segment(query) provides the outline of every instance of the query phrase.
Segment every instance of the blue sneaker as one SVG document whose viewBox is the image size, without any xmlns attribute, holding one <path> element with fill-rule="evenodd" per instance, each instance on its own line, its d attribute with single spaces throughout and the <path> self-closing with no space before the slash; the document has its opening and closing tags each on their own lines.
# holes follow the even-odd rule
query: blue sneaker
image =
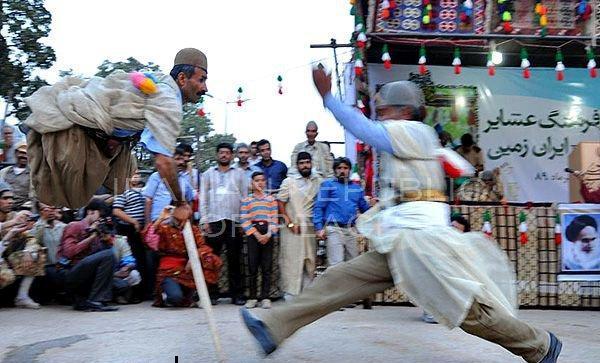
<svg viewBox="0 0 600 363">
<path fill-rule="evenodd" d="M 245 324 L 248 329 L 258 342 L 266 355 L 271 353 L 276 350 L 277 346 L 274 340 L 271 336 L 263 322 L 252 315 L 247 308 L 241 308 L 240 310 L 243 320 Z"/>
<path fill-rule="evenodd" d="M 544 358 L 539 362 L 541 363 L 556 363 L 562 348 L 562 343 L 553 333 L 549 332 L 550 338 L 550 344 L 548 352 Z"/>
</svg>

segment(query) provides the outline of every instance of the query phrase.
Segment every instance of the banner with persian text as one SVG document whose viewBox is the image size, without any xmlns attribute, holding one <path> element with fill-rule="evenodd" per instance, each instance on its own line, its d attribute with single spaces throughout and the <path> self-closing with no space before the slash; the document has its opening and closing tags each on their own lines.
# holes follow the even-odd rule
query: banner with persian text
<svg viewBox="0 0 600 363">
<path fill-rule="evenodd" d="M 568 165 L 568 156 L 580 141 L 600 141 L 600 94 L 597 90 L 600 85 L 600 79 L 591 79 L 586 69 L 566 69 L 564 81 L 557 81 L 554 70 L 546 68 L 532 68 L 532 78 L 523 79 L 519 68 L 498 68 L 495 77 L 488 76 L 486 68 L 464 67 L 460 75 L 453 74 L 453 67 L 430 66 L 428 76 L 420 76 L 416 65 L 394 65 L 391 70 L 385 70 L 381 64 L 369 64 L 369 86 L 373 95 L 377 85 L 396 80 L 410 79 L 419 83 L 426 90 L 428 115 L 427 122 L 437 129 L 449 131 L 456 144 L 461 136 L 457 133 L 468 130 L 477 135 L 477 142 L 485 156 L 485 169 L 499 168 L 508 201 L 568 202 L 568 174 L 563 171 Z M 352 82 L 346 80 L 346 91 Z"/>
</svg>

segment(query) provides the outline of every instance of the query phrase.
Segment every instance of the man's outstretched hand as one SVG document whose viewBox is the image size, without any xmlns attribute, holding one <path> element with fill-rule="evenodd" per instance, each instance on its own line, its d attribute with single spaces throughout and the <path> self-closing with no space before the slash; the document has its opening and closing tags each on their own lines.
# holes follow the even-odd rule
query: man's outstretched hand
<svg viewBox="0 0 600 363">
<path fill-rule="evenodd" d="M 323 99 L 328 93 L 332 92 L 331 91 L 331 74 L 327 74 L 324 69 L 320 64 L 318 68 L 313 69 L 313 81 L 317 90 Z"/>
</svg>

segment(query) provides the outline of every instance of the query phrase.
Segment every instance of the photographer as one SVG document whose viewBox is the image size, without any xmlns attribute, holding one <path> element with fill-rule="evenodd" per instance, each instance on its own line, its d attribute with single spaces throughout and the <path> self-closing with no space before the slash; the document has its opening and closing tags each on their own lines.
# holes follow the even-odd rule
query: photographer
<svg viewBox="0 0 600 363">
<path fill-rule="evenodd" d="M 112 299 L 112 287 L 113 273 L 116 262 L 112 249 L 112 233 L 108 230 L 108 218 L 111 213 L 110 207 L 102 201 L 92 199 L 84 209 L 85 217 L 80 221 L 71 223 L 65 227 L 62 240 L 57 253 L 60 267 L 67 270 L 65 274 L 65 283 L 67 291 L 74 297 L 74 310 L 91 311 L 111 311 L 118 310 L 118 308 L 104 305 Z"/>
</svg>

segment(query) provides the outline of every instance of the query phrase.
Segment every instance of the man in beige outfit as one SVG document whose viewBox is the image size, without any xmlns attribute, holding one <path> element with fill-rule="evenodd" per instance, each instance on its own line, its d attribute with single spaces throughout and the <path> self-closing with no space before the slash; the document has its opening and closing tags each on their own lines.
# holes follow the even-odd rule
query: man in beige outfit
<svg viewBox="0 0 600 363">
<path fill-rule="evenodd" d="M 333 158 L 331 154 L 330 148 L 326 143 L 315 141 L 318 134 L 318 127 L 315 121 L 309 121 L 306 126 L 306 132 L 307 140 L 296 145 L 292 153 L 289 174 L 297 174 L 298 170 L 296 164 L 298 153 L 304 151 L 309 153 L 312 158 L 313 171 L 323 178 L 328 178 L 333 177 Z"/>
<path fill-rule="evenodd" d="M 381 151 L 380 204 L 362 215 L 358 222 L 358 230 L 369 238 L 375 249 L 347 262 L 331 267 L 292 302 L 278 306 L 268 312 L 254 315 L 242 309 L 242 316 L 246 325 L 267 354 L 275 350 L 281 343 L 298 329 L 343 306 L 394 286 L 406 293 L 412 301 L 432 314 L 438 322 L 451 328 L 459 327 L 468 333 L 497 344 L 531 363 L 555 363 L 563 345 L 555 336 L 521 321 L 515 316 L 516 296 L 513 272 L 505 253 L 492 241 L 480 233 L 459 233 L 450 226 L 449 207 L 445 202 L 443 170 L 436 156 L 440 146 L 435 130 L 421 122 L 424 118 L 423 95 L 415 84 L 405 81 L 394 82 L 384 85 L 375 96 L 376 115 L 381 122 L 373 122 L 352 108 L 342 104 L 331 95 L 331 76 L 319 69 L 312 72 L 315 84 L 327 107 L 341 124 L 354 135 Z"/>
<path fill-rule="evenodd" d="M 314 226 L 312 221 L 313 207 L 321 182 L 321 178 L 312 172 L 311 154 L 300 151 L 295 164 L 300 173 L 289 176 L 283 181 L 277 197 L 279 212 L 287 226 L 281 229 L 280 258 L 281 288 L 286 299 L 299 294 L 304 286 L 311 282 L 315 274 L 316 244 Z"/>
</svg>

